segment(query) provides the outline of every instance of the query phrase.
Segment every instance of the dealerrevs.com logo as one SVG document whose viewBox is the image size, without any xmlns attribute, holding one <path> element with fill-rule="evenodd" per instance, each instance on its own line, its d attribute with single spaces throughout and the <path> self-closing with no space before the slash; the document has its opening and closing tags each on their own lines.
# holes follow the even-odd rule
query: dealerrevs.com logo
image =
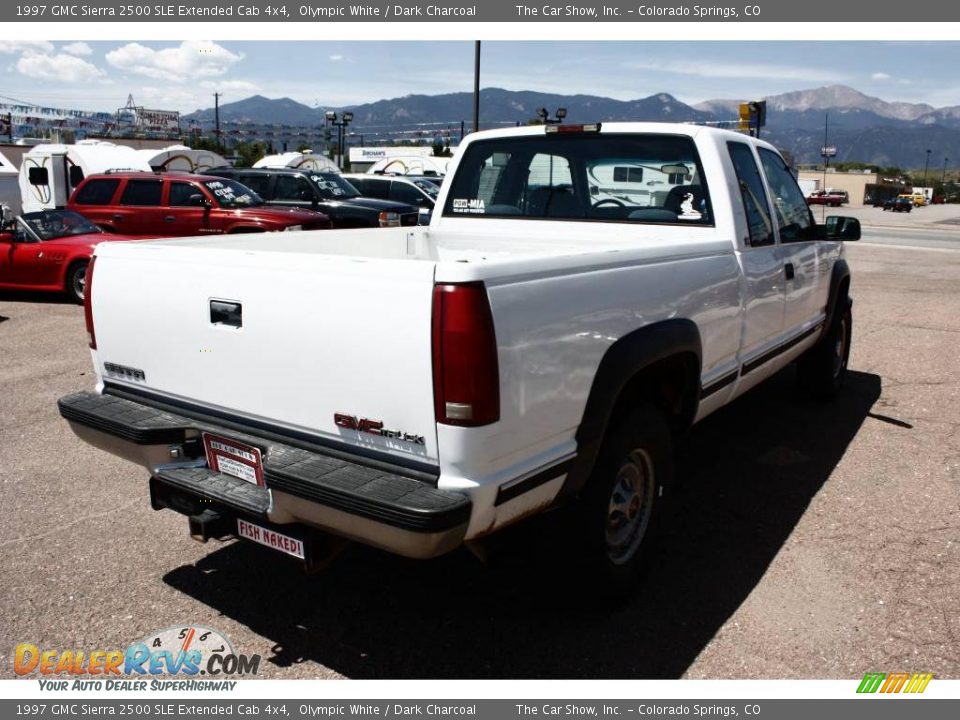
<svg viewBox="0 0 960 720">
<path fill-rule="evenodd" d="M 916 673 L 899 672 L 895 673 L 866 673 L 857 689 L 856 693 L 867 694 L 879 693 L 886 694 L 918 694 L 923 693 L 933 677 L 931 673 Z"/>
<path fill-rule="evenodd" d="M 105 690 L 128 691 L 160 690 L 232 690 L 237 682 L 232 678 L 256 676 L 262 656 L 237 654 L 225 635 L 213 629 L 200 626 L 169 627 L 155 632 L 121 650 L 42 649 L 33 643 L 21 643 L 16 646 L 14 656 L 14 671 L 19 676 L 37 675 L 41 690 L 57 691 L 70 690 Z"/>
</svg>

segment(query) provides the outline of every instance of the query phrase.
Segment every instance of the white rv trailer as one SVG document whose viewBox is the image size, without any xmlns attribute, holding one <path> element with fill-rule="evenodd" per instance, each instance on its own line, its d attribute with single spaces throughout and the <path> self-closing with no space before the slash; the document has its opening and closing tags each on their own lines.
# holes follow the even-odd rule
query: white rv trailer
<svg viewBox="0 0 960 720">
<path fill-rule="evenodd" d="M 21 201 L 18 183 L 18 170 L 14 164 L 2 153 L 0 153 L 0 205 L 5 205 L 12 211 L 14 215 L 19 215 L 21 211 Z"/>
<path fill-rule="evenodd" d="M 257 161 L 252 167 L 257 168 L 293 168 L 321 172 L 341 172 L 336 164 L 327 157 L 307 152 L 288 152 L 266 156 Z"/>
<path fill-rule="evenodd" d="M 138 151 L 154 171 L 160 172 L 169 171 L 178 171 L 198 173 L 202 173 L 212 168 L 226 166 L 230 164 L 221 154 L 208 150 L 193 149 L 184 145 L 173 145 L 160 149 L 143 149 Z"/>
<path fill-rule="evenodd" d="M 115 170 L 134 170 L 151 172 L 152 168 L 143 155 L 132 148 L 98 140 L 85 140 L 75 144 L 45 144 L 37 145 L 23 155 L 19 175 L 19 185 L 23 212 L 31 212 L 65 206 L 70 195 L 87 175 Z"/>
</svg>

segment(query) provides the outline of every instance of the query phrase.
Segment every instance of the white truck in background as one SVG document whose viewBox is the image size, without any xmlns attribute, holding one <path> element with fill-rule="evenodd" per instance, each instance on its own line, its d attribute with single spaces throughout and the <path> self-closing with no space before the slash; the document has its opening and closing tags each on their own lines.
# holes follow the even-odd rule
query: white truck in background
<svg viewBox="0 0 960 720">
<path fill-rule="evenodd" d="M 817 225 L 789 168 L 771 144 L 728 131 L 685 125 L 628 123 L 518 128 L 472 134 L 460 146 L 428 227 L 196 238 L 99 245 L 88 275 L 86 316 L 98 386 L 59 400 L 60 411 L 80 438 L 141 465 L 149 472 L 151 503 L 189 516 L 190 533 L 198 539 L 244 537 L 314 564 L 331 535 L 414 557 L 434 557 L 561 503 L 574 503 L 585 564 L 618 587 L 635 577 L 672 473 L 672 445 L 690 426 L 796 360 L 803 384 L 821 397 L 836 393 L 844 377 L 851 339 L 850 277 L 842 241 L 860 238 L 856 219 L 833 217 Z M 636 184 L 638 173 L 602 169 L 629 165 L 673 184 L 639 202 L 618 200 L 616 183 Z M 554 171 L 531 182 L 531 167 Z"/>
</svg>

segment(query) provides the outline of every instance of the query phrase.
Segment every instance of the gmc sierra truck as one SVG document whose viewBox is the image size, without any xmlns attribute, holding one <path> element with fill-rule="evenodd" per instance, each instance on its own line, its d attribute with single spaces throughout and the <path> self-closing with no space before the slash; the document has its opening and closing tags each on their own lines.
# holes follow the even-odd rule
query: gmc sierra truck
<svg viewBox="0 0 960 720">
<path fill-rule="evenodd" d="M 428 227 L 193 238 L 98 245 L 88 273 L 85 312 L 97 382 L 95 390 L 63 397 L 58 408 L 79 438 L 147 468 L 151 506 L 185 514 L 195 539 L 245 538 L 316 565 L 326 549 L 346 538 L 417 559 L 437 556 L 547 509 L 569 505 L 580 551 L 613 584 L 633 576 L 645 553 L 670 482 L 675 441 L 695 423 L 796 360 L 802 384 L 818 397 L 836 394 L 844 378 L 851 339 L 850 275 L 842 241 L 860 238 L 858 221 L 835 216 L 818 226 L 790 169 L 772 145 L 734 132 L 689 125 L 627 123 L 544 126 L 475 133 L 462 142 Z"/>
</svg>

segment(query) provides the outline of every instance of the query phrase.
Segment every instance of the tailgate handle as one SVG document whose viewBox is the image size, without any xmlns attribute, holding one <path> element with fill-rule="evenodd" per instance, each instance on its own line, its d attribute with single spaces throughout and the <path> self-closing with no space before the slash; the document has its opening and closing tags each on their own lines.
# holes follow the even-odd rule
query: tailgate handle
<svg viewBox="0 0 960 720">
<path fill-rule="evenodd" d="M 242 327 L 242 304 L 238 302 L 219 300 L 210 300 L 210 322 L 215 325 L 223 325 L 238 328 Z"/>
</svg>

